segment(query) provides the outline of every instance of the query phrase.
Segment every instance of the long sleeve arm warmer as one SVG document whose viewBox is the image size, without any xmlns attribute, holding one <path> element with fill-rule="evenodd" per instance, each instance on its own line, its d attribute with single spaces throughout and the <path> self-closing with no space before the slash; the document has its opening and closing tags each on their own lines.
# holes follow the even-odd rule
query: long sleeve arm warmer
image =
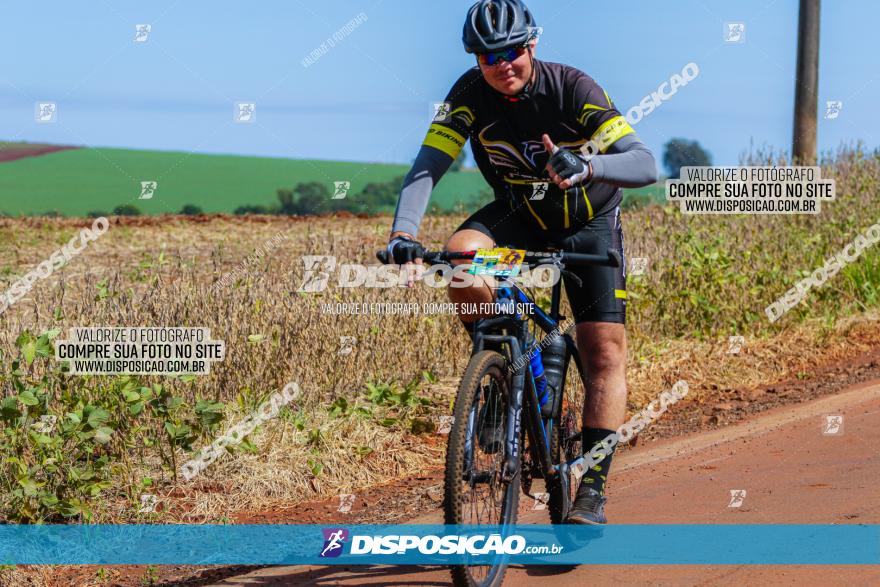
<svg viewBox="0 0 880 587">
<path fill-rule="evenodd" d="M 422 219 L 425 213 L 432 190 L 452 164 L 453 160 L 449 155 L 435 148 L 423 145 L 419 151 L 411 169 L 405 177 L 399 198 L 392 226 L 392 232 L 401 231 L 416 236 Z"/>
<path fill-rule="evenodd" d="M 658 174 L 654 157 L 652 153 L 633 133 L 619 139 L 611 145 L 605 154 L 596 155 L 591 161 L 593 169 L 592 181 L 602 182 L 620 187 L 629 188 L 641 187 L 655 183 L 658 178 Z"/>
</svg>

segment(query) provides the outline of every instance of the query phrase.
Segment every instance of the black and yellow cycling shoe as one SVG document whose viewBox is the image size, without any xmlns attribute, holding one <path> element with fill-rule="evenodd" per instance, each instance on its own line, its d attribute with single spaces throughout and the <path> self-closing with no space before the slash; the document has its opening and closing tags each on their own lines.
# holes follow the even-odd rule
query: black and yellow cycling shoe
<svg viewBox="0 0 880 587">
<path fill-rule="evenodd" d="M 574 502 L 566 520 L 567 523 L 577 524 L 598 525 L 603 525 L 607 523 L 604 509 L 607 498 L 596 490 L 582 482 L 578 489 Z"/>
</svg>

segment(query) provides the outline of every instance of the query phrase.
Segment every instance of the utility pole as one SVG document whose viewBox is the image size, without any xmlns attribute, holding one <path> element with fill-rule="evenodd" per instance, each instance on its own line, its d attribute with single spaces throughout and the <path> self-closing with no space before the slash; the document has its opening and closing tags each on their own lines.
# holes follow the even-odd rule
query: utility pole
<svg viewBox="0 0 880 587">
<path fill-rule="evenodd" d="M 817 158 L 817 124 L 818 90 L 819 34 L 820 10 L 820 0 L 800 0 L 798 27 L 798 39 L 792 155 L 793 162 L 801 164 L 814 164 Z"/>
</svg>

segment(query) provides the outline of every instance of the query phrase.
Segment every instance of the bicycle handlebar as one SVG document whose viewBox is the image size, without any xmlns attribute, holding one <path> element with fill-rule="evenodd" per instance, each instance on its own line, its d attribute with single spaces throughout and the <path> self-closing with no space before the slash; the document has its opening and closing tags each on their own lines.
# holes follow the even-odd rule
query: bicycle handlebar
<svg viewBox="0 0 880 587">
<path fill-rule="evenodd" d="M 564 266 L 597 266 L 620 267 L 622 262 L 620 253 L 616 250 L 608 248 L 605 255 L 556 251 L 538 252 L 526 251 L 523 262 L 531 266 L 538 266 L 548 264 L 560 264 Z M 426 251 L 423 260 L 429 264 L 448 264 L 454 260 L 460 260 L 473 259 L 477 252 L 475 249 L 471 251 L 452 252 L 442 251 Z M 377 259 L 384 264 L 388 264 L 390 259 L 387 250 L 384 249 L 376 252 Z"/>
</svg>

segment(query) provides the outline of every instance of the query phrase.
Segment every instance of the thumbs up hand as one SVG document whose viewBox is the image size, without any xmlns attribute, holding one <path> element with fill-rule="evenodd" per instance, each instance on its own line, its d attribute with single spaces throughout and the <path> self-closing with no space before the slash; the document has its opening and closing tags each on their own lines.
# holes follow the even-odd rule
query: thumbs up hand
<svg viewBox="0 0 880 587">
<path fill-rule="evenodd" d="M 542 137 L 546 151 L 551 154 L 546 168 L 552 181 L 561 189 L 567 189 L 573 186 L 588 182 L 592 176 L 592 166 L 590 162 L 585 160 L 568 149 L 557 147 L 546 133 Z"/>
</svg>

